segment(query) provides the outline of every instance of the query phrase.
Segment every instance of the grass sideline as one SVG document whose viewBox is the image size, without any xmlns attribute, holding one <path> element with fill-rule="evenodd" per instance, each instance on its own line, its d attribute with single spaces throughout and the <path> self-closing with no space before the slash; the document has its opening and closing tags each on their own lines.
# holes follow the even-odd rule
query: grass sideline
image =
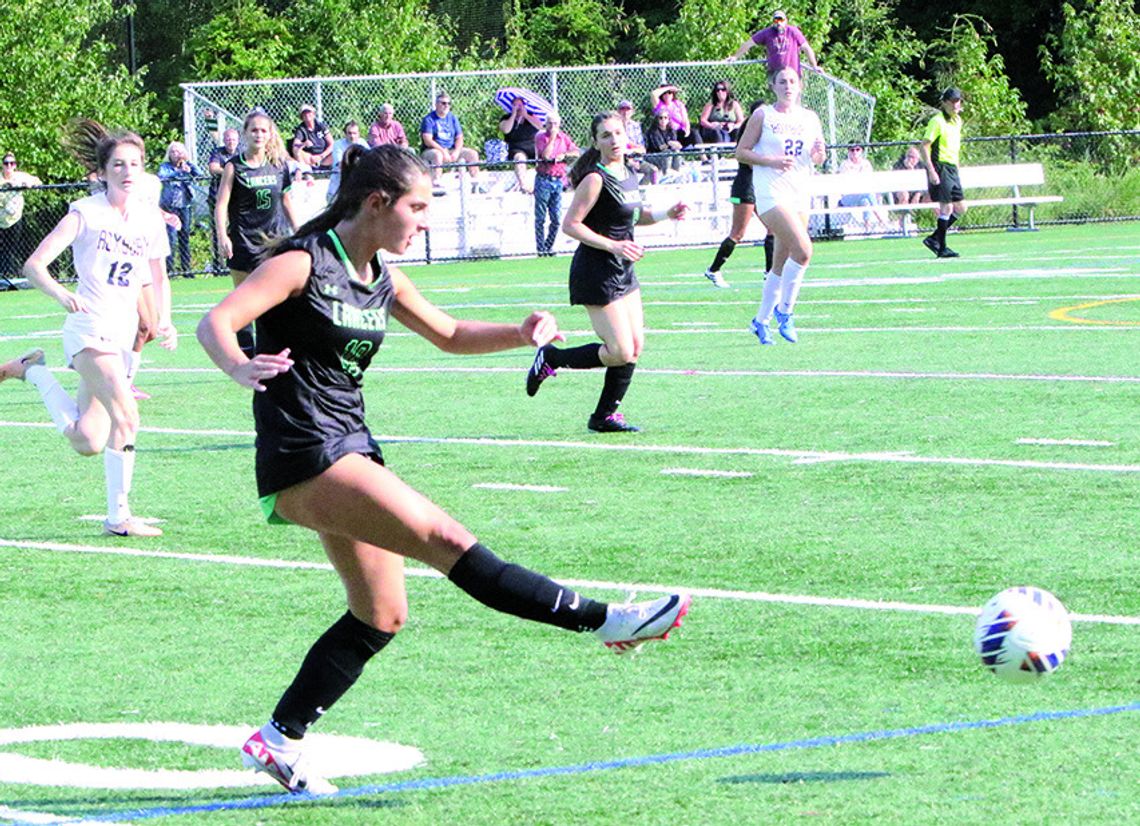
<svg viewBox="0 0 1140 826">
<path fill-rule="evenodd" d="M 1028 582 L 1054 591 L 1074 614 L 1140 619 L 1135 510 L 1139 489 L 1140 245 L 1130 224 L 956 236 L 961 260 L 936 261 L 914 240 L 820 243 L 796 312 L 801 344 L 760 348 L 746 329 L 760 292 L 759 249 L 740 247 L 724 271 L 734 288 L 714 291 L 701 275 L 713 250 L 651 252 L 641 264 L 648 343 L 623 410 L 643 434 L 597 437 L 584 429 L 602 376 L 564 370 L 532 400 L 522 392 L 529 352 L 449 357 L 395 326 L 366 382 L 369 419 L 395 471 L 458 517 L 500 554 L 560 578 L 595 581 L 591 595 L 621 600 L 624 584 L 707 589 L 676 636 L 634 658 L 614 657 L 592 641 L 488 612 L 436 577 L 410 576 L 411 622 L 316 731 L 398 742 L 424 750 L 426 766 L 397 774 L 338 778 L 344 798 L 287 804 L 268 787 L 158 791 L 74 787 L 5 782 L 8 754 L 108 767 L 199 771 L 237 768 L 233 751 L 130 739 L 0 744 L 0 823 L 50 816 L 184 824 L 693 823 L 784 822 L 818 816 L 841 822 L 1127 822 L 1140 819 L 1136 761 L 1140 627 L 1120 621 L 1077 622 L 1071 660 L 1047 683 L 1006 687 L 984 671 L 971 653 L 972 617 L 934 609 L 978 607 L 999 588 Z M 344 609 L 339 585 L 309 533 L 262 523 L 254 494 L 248 394 L 210 366 L 191 334 L 195 320 L 227 291 L 224 280 L 175 282 L 178 351 L 147 348 L 134 510 L 164 520 L 162 539 L 123 543 L 97 535 L 103 500 L 101 462 L 74 456 L 50 427 L 34 390 L 14 381 L 0 387 L 3 487 L 0 730 L 74 722 L 261 723 L 315 636 Z M 513 322 L 534 306 L 553 309 L 575 344 L 589 340 L 584 312 L 565 306 L 566 258 L 425 266 L 408 272 L 429 299 L 460 316 Z M 0 294 L 0 347 L 14 355 L 38 343 L 58 367 L 60 313 L 41 294 Z M 850 599 L 931 606 L 913 611 L 844 607 Z M 185 558 L 101 554 L 125 546 Z M 566 488 L 553 492 L 475 487 L 490 484 Z M 242 562 L 275 560 L 309 567 L 258 567 Z M 673 470 L 751 475 L 677 475 Z"/>
</svg>

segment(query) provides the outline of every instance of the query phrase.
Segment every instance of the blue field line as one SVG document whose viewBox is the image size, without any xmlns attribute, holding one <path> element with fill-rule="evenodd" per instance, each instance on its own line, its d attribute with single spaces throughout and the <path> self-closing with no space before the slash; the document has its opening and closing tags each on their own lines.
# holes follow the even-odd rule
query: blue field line
<svg viewBox="0 0 1140 826">
<path fill-rule="evenodd" d="M 905 728 L 851 733 L 764 744 L 750 744 L 634 757 L 564 766 L 498 772 L 489 774 L 428 778 L 344 789 L 333 795 L 319 797 L 282 794 L 204 804 L 93 813 L 76 819 L 55 821 L 56 824 L 77 824 L 98 821 L 129 821 L 183 815 L 240 810 L 252 810 L 292 804 L 316 804 L 364 796 L 561 776 L 579 775 L 596 772 L 688 761 L 792 750 L 808 749 L 955 732 L 997 728 L 1030 723 L 1096 717 L 1140 711 L 1140 700 L 1129 704 L 1090 709 L 1051 711 L 987 720 L 937 723 Z M 15 821 L 14 826 L 33 826 L 32 822 Z"/>
</svg>

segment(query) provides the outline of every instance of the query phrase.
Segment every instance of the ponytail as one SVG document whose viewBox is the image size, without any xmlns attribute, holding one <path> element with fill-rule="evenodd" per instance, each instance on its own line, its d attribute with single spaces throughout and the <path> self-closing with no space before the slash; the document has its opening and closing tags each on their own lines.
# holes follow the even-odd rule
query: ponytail
<svg viewBox="0 0 1140 826">
<path fill-rule="evenodd" d="M 101 124 L 89 118 L 77 118 L 70 121 L 61 142 L 64 146 L 88 172 L 101 172 L 106 166 L 115 148 L 123 142 L 137 147 L 141 155 L 145 160 L 145 146 L 141 138 L 133 132 L 122 129 L 111 131 Z"/>
<path fill-rule="evenodd" d="M 589 172 L 593 170 L 601 159 L 601 154 L 596 148 L 590 147 L 576 160 L 570 171 L 569 176 L 572 187 L 577 187 Z"/>
</svg>

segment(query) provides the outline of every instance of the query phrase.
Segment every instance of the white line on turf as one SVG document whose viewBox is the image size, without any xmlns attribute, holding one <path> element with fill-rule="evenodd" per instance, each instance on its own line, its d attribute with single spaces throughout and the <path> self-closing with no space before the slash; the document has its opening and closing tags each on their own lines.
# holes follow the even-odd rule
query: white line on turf
<svg viewBox="0 0 1140 826">
<path fill-rule="evenodd" d="M 59 815 L 43 812 L 26 811 L 0 805 L 0 820 L 11 821 L 19 823 L 41 824 L 75 823 L 75 815 Z M 124 826 L 121 823 L 83 819 L 84 826 Z M 46 779 L 42 785 L 52 785 Z"/>
<path fill-rule="evenodd" d="M 1014 443 L 1024 445 L 1067 446 L 1077 446 L 1108 447 L 1115 446 L 1115 443 L 1103 440 L 1083 439 L 1063 439 L 1041 438 L 1020 438 Z"/>
<path fill-rule="evenodd" d="M 664 475 L 672 475 L 698 477 L 725 478 L 750 478 L 754 473 L 741 471 L 729 471 L 709 469 L 693 468 L 664 468 L 659 472 Z"/>
<path fill-rule="evenodd" d="M 757 378 L 824 378 L 942 380 L 957 382 L 966 381 L 1031 381 L 1035 382 L 1129 384 L 1140 383 L 1140 376 L 1108 375 L 1019 374 L 968 372 L 939 372 L 847 370 L 730 370 L 663 368 L 638 368 L 638 375 L 725 377 L 730 378 L 752 377 Z M 477 374 L 518 374 L 522 368 L 516 367 L 440 365 L 419 367 L 378 366 L 370 368 L 370 372 L 382 374 L 418 374 L 422 373 Z M 206 374 L 215 375 L 221 380 L 225 377 L 216 368 L 165 368 L 155 367 L 146 369 L 147 375 L 161 375 Z M 70 370 L 60 367 L 53 370 L 66 374 Z"/>
<path fill-rule="evenodd" d="M 662 453 L 677 455 L 719 455 L 790 458 L 801 463 L 826 462 L 881 462 L 902 464 L 1016 468 L 1033 470 L 1105 472 L 1110 473 L 1140 473 L 1140 465 L 1084 463 L 962 457 L 913 455 L 908 452 L 871 452 L 858 453 L 767 448 L 718 448 L 678 445 L 663 445 L 599 442 L 451 437 L 419 437 L 373 434 L 380 443 L 474 445 L 487 447 L 510 448 L 522 447 L 626 452 L 651 454 Z M 222 435 L 254 439 L 253 431 L 224 431 L 145 427 L 140 432 L 208 437 Z M 20 427 L 51 428 L 51 423 L 0 422 L 0 427 Z"/>
<path fill-rule="evenodd" d="M 472 485 L 472 488 L 478 489 L 508 491 L 520 491 L 545 493 L 560 492 L 567 492 L 569 489 L 565 487 L 545 485 L 513 484 L 511 483 L 477 483 Z"/>
<path fill-rule="evenodd" d="M 970 607 L 774 593 L 713 588 L 690 588 L 684 586 L 587 580 L 557 577 L 558 581 L 576 588 L 625 592 L 688 593 L 696 597 L 734 601 L 805 605 L 845 608 L 972 616 L 978 614 L 978 609 Z M 219 554 L 201 554 L 148 550 L 118 546 L 93 546 L 0 539 L 0 547 L 54 552 L 168 559 L 197 562 L 283 569 L 333 570 L 329 563 L 277 560 Z M 1119 625 L 1140 625 L 1140 617 L 1071 613 L 1070 618 L 1075 621 Z M 442 579 L 443 575 L 433 569 L 411 566 L 406 569 L 407 576 Z"/>
</svg>

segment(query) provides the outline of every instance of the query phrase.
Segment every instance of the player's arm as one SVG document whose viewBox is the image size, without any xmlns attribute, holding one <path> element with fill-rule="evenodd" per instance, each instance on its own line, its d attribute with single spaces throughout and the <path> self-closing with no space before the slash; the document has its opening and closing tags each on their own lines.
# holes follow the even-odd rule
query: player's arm
<svg viewBox="0 0 1140 826">
<path fill-rule="evenodd" d="M 228 235 L 228 205 L 232 194 L 235 172 L 235 166 L 231 163 L 227 163 L 224 167 L 217 191 L 214 216 L 217 247 L 223 258 L 231 258 L 233 253 L 232 244 Z"/>
<path fill-rule="evenodd" d="M 82 226 L 82 219 L 76 211 L 69 211 L 42 241 L 24 264 L 23 275 L 36 288 L 59 303 L 69 313 L 87 311 L 83 300 L 76 294 L 57 282 L 50 274 L 49 267 L 76 239 Z"/>
<path fill-rule="evenodd" d="M 390 267 L 389 271 L 395 292 L 392 314 L 399 322 L 445 352 L 460 354 L 472 354 L 494 352 L 521 347 L 540 347 L 554 340 L 564 341 L 553 315 L 544 311 L 534 311 L 519 325 L 504 324 L 454 318 L 428 301 L 399 269 Z"/>
<path fill-rule="evenodd" d="M 250 359 L 239 349 L 237 331 L 248 325 L 269 310 L 301 292 L 310 274 L 312 263 L 309 253 L 297 250 L 272 257 L 260 265 L 237 287 L 203 317 L 197 328 L 197 338 L 213 362 L 237 383 L 258 391 L 265 391 L 264 382 L 288 370 L 292 365 L 288 349 L 276 354 L 260 354 Z"/>
</svg>

